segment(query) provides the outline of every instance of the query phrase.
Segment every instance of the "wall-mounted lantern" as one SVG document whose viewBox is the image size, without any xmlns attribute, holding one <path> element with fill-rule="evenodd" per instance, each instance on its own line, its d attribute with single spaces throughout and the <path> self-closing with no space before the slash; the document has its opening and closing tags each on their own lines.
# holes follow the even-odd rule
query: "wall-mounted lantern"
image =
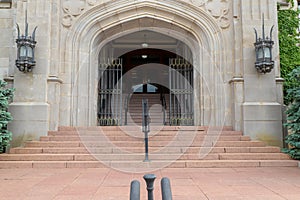
<svg viewBox="0 0 300 200">
<path fill-rule="evenodd" d="M 262 26 L 262 38 L 260 37 L 258 38 L 257 30 L 255 28 L 256 42 L 253 44 L 255 45 L 256 57 L 255 67 L 259 73 L 270 73 L 274 66 L 274 62 L 272 59 L 272 48 L 274 44 L 274 41 L 272 41 L 272 34 L 274 26 L 273 25 L 270 31 L 270 36 L 265 37 L 264 17 L 263 15 Z"/>
<path fill-rule="evenodd" d="M 25 73 L 27 72 L 31 72 L 33 68 L 36 64 L 36 62 L 34 58 L 34 52 L 35 46 L 37 42 L 35 40 L 35 34 L 37 27 L 35 27 L 33 32 L 32 35 L 28 35 L 28 33 L 27 12 L 26 11 L 25 24 L 25 34 L 20 35 L 20 29 L 18 23 L 17 25 L 18 37 L 16 40 L 18 50 L 17 51 L 17 55 L 16 66 L 20 71 Z"/>
</svg>

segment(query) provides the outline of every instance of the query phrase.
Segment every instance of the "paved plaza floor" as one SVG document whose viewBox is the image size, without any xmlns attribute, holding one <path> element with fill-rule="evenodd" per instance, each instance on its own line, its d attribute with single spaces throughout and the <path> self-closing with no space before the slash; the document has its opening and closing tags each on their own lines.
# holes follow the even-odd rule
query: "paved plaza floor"
<svg viewBox="0 0 300 200">
<path fill-rule="evenodd" d="M 155 200 L 161 199 L 160 188 L 160 181 L 162 177 L 168 177 L 171 182 L 173 196 L 173 200 L 213 200 L 217 199 L 224 200 L 228 199 L 233 200 L 237 199 L 270 200 L 300 200 L 300 169 L 295 167 L 276 168 L 211 168 L 189 169 L 163 169 L 153 172 L 157 177 L 155 184 Z M 127 173 L 121 172 L 106 168 L 93 168 L 88 169 L 0 169 L 0 199 L 7 200 L 82 200 L 87 200 L 91 199 L 100 200 L 129 200 L 130 186 L 131 181 L 136 179 L 141 181 L 141 200 L 146 200 L 146 186 L 143 178 L 143 174 Z"/>
</svg>

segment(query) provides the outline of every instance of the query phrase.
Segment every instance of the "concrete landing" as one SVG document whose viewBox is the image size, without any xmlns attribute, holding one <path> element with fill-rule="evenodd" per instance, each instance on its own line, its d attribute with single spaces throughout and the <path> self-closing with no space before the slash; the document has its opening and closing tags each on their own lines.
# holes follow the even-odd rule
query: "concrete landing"
<svg viewBox="0 0 300 200">
<path fill-rule="evenodd" d="M 285 167 L 267 168 L 227 168 L 173 169 L 164 169 L 154 172 L 158 178 L 155 182 L 155 199 L 161 199 L 160 192 L 160 181 L 162 177 L 169 177 L 171 181 L 172 192 L 174 200 L 235 200 L 239 199 L 246 200 L 299 200 L 300 196 L 300 169 L 296 167 Z M 11 200 L 85 200 L 93 199 L 96 200 L 129 200 L 130 182 L 135 179 L 141 180 L 141 199 L 146 200 L 146 185 L 142 178 L 144 174 L 125 173 L 106 168 L 66 169 L 34 169 L 0 169 L 0 199 Z"/>
</svg>

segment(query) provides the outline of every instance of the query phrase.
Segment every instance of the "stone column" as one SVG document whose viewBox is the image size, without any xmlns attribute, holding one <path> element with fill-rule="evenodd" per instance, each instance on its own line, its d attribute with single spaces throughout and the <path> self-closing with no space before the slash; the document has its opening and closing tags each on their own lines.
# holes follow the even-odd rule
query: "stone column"
<svg viewBox="0 0 300 200">
<path fill-rule="evenodd" d="M 29 33 L 31 33 L 35 26 L 39 26 L 36 32 L 36 39 L 37 43 L 35 51 L 35 55 L 36 65 L 32 72 L 26 73 L 20 72 L 15 66 L 14 79 L 14 88 L 16 89 L 13 102 L 10 106 L 9 111 L 11 112 L 14 119 L 12 123 L 10 123 L 9 128 L 13 134 L 13 138 L 12 147 L 18 146 L 23 144 L 23 142 L 30 140 L 37 140 L 41 136 L 46 135 L 49 129 L 49 105 L 47 102 L 47 81 L 50 65 L 50 52 L 51 24 L 51 0 L 35 1 L 37 0 L 28 0 L 26 1 L 18 1 L 16 5 L 17 12 L 16 21 L 20 26 L 22 34 L 24 31 L 24 22 L 25 12 L 27 9 L 29 28 Z"/>
<path fill-rule="evenodd" d="M 243 25 L 242 22 L 241 9 L 240 0 L 233 0 L 233 33 L 234 37 L 231 42 L 234 43 L 234 59 L 233 76 L 229 82 L 231 86 L 232 96 L 231 102 L 232 114 L 232 125 L 234 130 L 243 131 L 243 113 L 242 106 L 244 102 L 244 80 L 243 73 L 244 75 L 243 62 L 243 53 L 241 49 L 243 45 L 243 34 L 242 29 Z"/>
<path fill-rule="evenodd" d="M 271 145 L 282 146 L 282 114 L 281 110 L 282 106 L 281 101 L 279 101 L 278 92 L 275 78 L 279 76 L 279 58 L 278 53 L 279 46 L 277 32 L 277 22 L 276 1 L 270 0 L 258 0 L 244 1 L 240 0 L 241 8 L 242 32 L 243 43 L 242 48 L 243 55 L 242 56 L 243 60 L 244 78 L 244 102 L 242 106 L 243 114 L 243 130 L 245 135 L 249 135 L 252 139 L 265 141 L 267 144 Z M 255 52 L 253 43 L 255 42 L 255 37 L 253 28 L 257 28 L 259 35 L 261 35 L 262 13 L 264 13 L 265 19 L 265 30 L 266 34 L 270 34 L 270 29 L 272 25 L 275 25 L 273 36 L 275 43 L 273 51 L 273 57 L 275 61 L 275 66 L 271 73 L 263 74 L 258 73 L 254 67 L 255 57 Z"/>
</svg>

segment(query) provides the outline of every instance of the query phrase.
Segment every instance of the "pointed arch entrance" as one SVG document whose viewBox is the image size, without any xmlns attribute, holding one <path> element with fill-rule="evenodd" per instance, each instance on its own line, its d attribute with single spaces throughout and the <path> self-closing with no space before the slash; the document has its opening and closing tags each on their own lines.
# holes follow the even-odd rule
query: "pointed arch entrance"
<svg viewBox="0 0 300 200">
<path fill-rule="evenodd" d="M 106 57 L 101 55 L 104 46 L 117 39 L 129 34 L 144 30 L 151 31 L 169 36 L 185 44 L 192 53 L 190 58 L 186 58 L 184 51 L 175 51 L 175 53 L 191 63 L 193 68 L 193 87 L 194 91 L 193 95 L 194 121 L 195 125 L 223 125 L 226 113 L 223 101 L 225 97 L 224 92 L 230 93 L 230 88 L 223 86 L 225 82 L 223 79 L 225 72 L 221 66 L 226 66 L 226 61 L 223 48 L 226 44 L 224 42 L 221 29 L 211 16 L 204 11 L 191 5 L 188 5 L 180 1 L 168 1 L 168 5 L 162 2 L 142 1 L 127 1 L 120 7 L 119 1 L 110 1 L 104 7 L 96 6 L 87 12 L 81 15 L 73 25 L 67 35 L 65 44 L 64 67 L 62 74 L 66 80 L 62 85 L 62 90 L 60 112 L 60 125 L 83 126 L 94 126 L 98 124 L 98 100 L 99 64 L 104 62 L 101 58 L 119 58 L 125 52 L 111 52 L 112 49 L 105 51 Z M 231 119 L 229 115 L 227 119 L 229 125 Z"/>
</svg>

